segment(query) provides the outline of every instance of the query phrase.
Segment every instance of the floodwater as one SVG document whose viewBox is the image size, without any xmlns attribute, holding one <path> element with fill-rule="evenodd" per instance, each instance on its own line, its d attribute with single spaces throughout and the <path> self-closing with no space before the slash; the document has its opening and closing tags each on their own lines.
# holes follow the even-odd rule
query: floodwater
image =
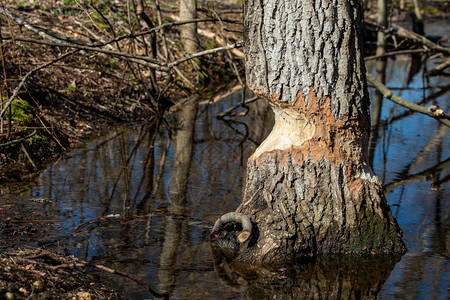
<svg viewBox="0 0 450 300">
<path fill-rule="evenodd" d="M 243 116 L 241 107 L 225 120 L 216 119 L 217 115 L 241 101 L 241 90 L 224 96 L 185 103 L 179 117 L 184 121 L 183 126 L 175 126 L 175 120 L 169 119 L 170 132 L 166 123 L 139 124 L 114 128 L 104 136 L 89 142 L 82 148 L 74 151 L 47 169 L 31 187 L 28 193 L 15 199 L 37 211 L 55 210 L 59 235 L 38 242 L 42 245 L 63 248 L 83 260 L 94 262 L 135 275 L 156 290 L 169 292 L 172 299 L 204 299 L 369 298 L 410 298 L 445 299 L 449 297 L 449 210 L 450 140 L 447 128 L 428 116 L 413 114 L 387 100 L 383 101 L 380 126 L 373 154 L 373 168 L 385 186 L 388 202 L 403 232 L 408 251 L 399 261 L 381 261 L 377 258 L 353 259 L 289 266 L 287 271 L 256 270 L 241 273 L 214 259 L 208 241 L 209 229 L 220 215 L 235 210 L 239 203 L 247 158 L 269 133 L 273 120 L 270 109 L 262 100 L 249 104 L 249 113 Z M 411 73 L 414 63 L 408 55 L 387 62 L 387 86 L 400 96 L 427 105 L 436 104 L 449 112 L 448 94 L 439 92 L 450 87 L 448 78 L 425 77 L 423 68 Z M 105 279 L 131 299 L 150 299 L 152 295 L 128 279 L 105 275 Z M 431 70 L 436 61 L 428 60 L 426 67 Z"/>
</svg>

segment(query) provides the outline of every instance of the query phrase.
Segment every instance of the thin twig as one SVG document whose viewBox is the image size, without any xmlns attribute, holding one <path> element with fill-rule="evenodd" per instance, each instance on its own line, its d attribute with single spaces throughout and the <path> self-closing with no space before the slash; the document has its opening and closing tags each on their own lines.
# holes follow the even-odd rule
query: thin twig
<svg viewBox="0 0 450 300">
<path fill-rule="evenodd" d="M 169 54 L 167 42 L 165 34 L 164 29 L 161 29 L 160 31 L 160 35 L 162 39 L 162 43 L 164 55 L 167 63 L 169 60 Z M 160 7 L 159 0 L 155 0 L 155 4 L 157 15 L 158 27 L 162 25 L 163 24 L 161 11 Z"/>
<path fill-rule="evenodd" d="M 232 49 L 242 47 L 243 45 L 243 41 L 239 41 L 234 44 L 216 48 L 199 52 L 182 58 L 168 64 L 169 69 L 170 68 L 174 66 L 189 60 L 202 56 L 209 54 L 213 54 L 218 52 Z"/>
<path fill-rule="evenodd" d="M 222 112 L 217 115 L 217 118 L 222 118 L 228 115 L 233 111 L 238 108 L 242 106 L 242 103 L 240 103 L 236 105 L 231 107 L 226 110 Z M 244 102 L 245 105 L 249 104 L 259 99 L 258 97 L 254 97 L 249 99 Z"/>
<path fill-rule="evenodd" d="M 364 58 L 365 61 L 372 60 L 385 57 L 400 55 L 407 54 L 424 53 L 428 51 L 424 49 L 414 49 L 412 50 L 404 50 L 388 52 L 384 54 L 380 55 L 378 55 L 368 56 Z"/>
<path fill-rule="evenodd" d="M 38 170 L 38 169 L 28 152 L 22 142 L 21 145 L 21 149 L 24 153 L 33 167 L 35 169 L 33 170 Z"/>
</svg>

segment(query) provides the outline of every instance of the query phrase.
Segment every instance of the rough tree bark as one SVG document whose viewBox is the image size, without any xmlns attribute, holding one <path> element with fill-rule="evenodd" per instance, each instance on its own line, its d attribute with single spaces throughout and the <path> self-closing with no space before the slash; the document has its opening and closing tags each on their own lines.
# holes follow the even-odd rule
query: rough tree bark
<svg viewBox="0 0 450 300">
<path fill-rule="evenodd" d="M 255 93 L 269 102 L 275 114 L 275 124 L 271 133 L 250 158 L 247 167 L 246 183 L 242 202 L 236 212 L 249 216 L 254 224 L 250 239 L 240 244 L 233 254 L 234 258 L 242 261 L 267 262 L 280 261 L 331 253 L 400 253 L 405 251 L 400 229 L 392 215 L 383 193 L 382 186 L 369 165 L 367 155 L 370 126 L 369 102 L 361 47 L 360 32 L 361 11 L 359 0 L 306 1 L 298 0 L 247 0 L 245 4 L 245 44 L 247 83 Z M 225 248 L 236 244 L 221 241 L 231 235 L 212 233 L 212 244 L 219 248 Z"/>
</svg>

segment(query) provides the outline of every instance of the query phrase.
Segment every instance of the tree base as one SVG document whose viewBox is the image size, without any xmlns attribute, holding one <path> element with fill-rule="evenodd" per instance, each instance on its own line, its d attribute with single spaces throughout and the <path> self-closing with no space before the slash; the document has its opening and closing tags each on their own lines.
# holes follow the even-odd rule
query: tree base
<svg viewBox="0 0 450 300">
<path fill-rule="evenodd" d="M 234 227 L 227 227 L 222 236 L 215 237 L 215 244 L 219 249 L 223 245 L 228 245 L 227 253 L 233 252 L 233 259 L 250 262 L 267 263 L 278 261 L 292 261 L 330 254 L 351 254 L 366 255 L 404 253 L 406 248 L 402 240 L 401 232 L 383 195 L 379 181 L 367 176 L 350 176 L 350 174 L 362 174 L 368 170 L 347 170 L 344 164 L 334 165 L 324 158 L 317 161 L 311 158 L 306 159 L 297 151 L 292 148 L 288 150 L 278 150 L 267 153 L 249 161 L 247 169 L 246 191 L 242 204 L 238 207 L 237 212 L 248 216 L 254 224 L 249 242 L 239 243 L 237 239 L 241 229 L 235 231 Z"/>
</svg>

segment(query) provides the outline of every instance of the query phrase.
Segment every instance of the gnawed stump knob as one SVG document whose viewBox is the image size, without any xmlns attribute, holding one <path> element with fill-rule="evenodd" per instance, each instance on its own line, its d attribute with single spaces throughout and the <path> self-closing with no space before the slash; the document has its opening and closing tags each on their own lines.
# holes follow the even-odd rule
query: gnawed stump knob
<svg viewBox="0 0 450 300">
<path fill-rule="evenodd" d="M 211 232 L 212 235 L 221 229 L 225 224 L 232 223 L 239 223 L 242 227 L 242 231 L 238 234 L 237 239 L 240 244 L 248 240 L 251 235 L 252 229 L 252 225 L 249 217 L 243 214 L 235 212 L 230 212 L 223 215 L 216 221 L 214 226 Z"/>
</svg>

